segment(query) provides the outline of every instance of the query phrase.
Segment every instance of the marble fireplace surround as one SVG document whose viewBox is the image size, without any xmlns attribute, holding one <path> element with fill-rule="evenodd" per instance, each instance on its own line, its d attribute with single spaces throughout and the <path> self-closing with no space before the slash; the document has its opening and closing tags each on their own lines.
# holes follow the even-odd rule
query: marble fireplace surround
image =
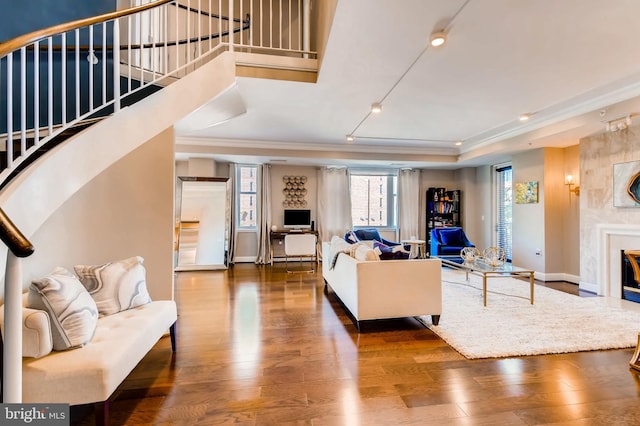
<svg viewBox="0 0 640 426">
<path fill-rule="evenodd" d="M 598 270 L 598 295 L 621 299 L 621 256 L 620 251 L 626 249 L 640 249 L 640 225 L 630 224 L 597 224 L 597 248 Z"/>
</svg>

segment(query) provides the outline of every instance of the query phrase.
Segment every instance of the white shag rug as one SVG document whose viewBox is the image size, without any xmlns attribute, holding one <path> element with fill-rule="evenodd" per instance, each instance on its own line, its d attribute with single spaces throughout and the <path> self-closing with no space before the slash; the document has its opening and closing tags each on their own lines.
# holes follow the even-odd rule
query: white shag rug
<svg viewBox="0 0 640 426">
<path fill-rule="evenodd" d="M 488 295 L 487 306 L 483 306 L 482 281 L 480 277 L 470 275 L 470 282 L 466 282 L 464 272 L 443 269 L 443 310 L 438 326 L 433 326 L 430 316 L 418 317 L 424 324 L 465 357 L 471 359 L 547 354 L 635 347 L 640 329 L 640 313 L 606 305 L 602 297 L 580 297 L 537 285 L 534 291 L 534 306 L 529 302 L 529 282 L 506 277 L 489 278 L 487 282 Z"/>
</svg>

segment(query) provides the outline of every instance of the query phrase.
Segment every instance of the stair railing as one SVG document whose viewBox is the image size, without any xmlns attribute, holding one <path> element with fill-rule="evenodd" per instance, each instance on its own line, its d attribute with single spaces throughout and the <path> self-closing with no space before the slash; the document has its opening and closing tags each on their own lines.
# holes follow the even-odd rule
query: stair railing
<svg viewBox="0 0 640 426">
<path fill-rule="evenodd" d="M 196 69 L 223 51 L 234 51 L 306 58 L 316 56 L 310 49 L 310 0 L 157 0 L 144 5 L 59 25 L 24 35 L 0 44 L 0 185 L 15 173 L 20 164 L 65 130 L 81 122 L 117 112 L 125 102 L 130 103 L 143 96 L 145 88 L 166 85 Z"/>
<path fill-rule="evenodd" d="M 23 161 L 65 130 L 83 121 L 114 113 L 149 87 L 166 85 L 196 69 L 225 50 L 297 57 L 308 57 L 316 54 L 309 50 L 309 0 L 158 0 L 141 6 L 59 25 L 24 35 L 0 44 L 0 183 L 6 180 Z M 226 11 L 230 18 L 217 11 Z"/>
<path fill-rule="evenodd" d="M 22 267 L 20 259 L 31 255 L 34 251 L 33 245 L 29 241 L 19 230 L 8 217 L 2 209 L 0 209 L 0 239 L 8 248 L 5 275 L 4 310 L 4 336 L 0 341 L 0 347 L 2 351 L 2 361 L 1 365 L 2 379 L 2 403 L 22 403 L 22 288 Z"/>
</svg>

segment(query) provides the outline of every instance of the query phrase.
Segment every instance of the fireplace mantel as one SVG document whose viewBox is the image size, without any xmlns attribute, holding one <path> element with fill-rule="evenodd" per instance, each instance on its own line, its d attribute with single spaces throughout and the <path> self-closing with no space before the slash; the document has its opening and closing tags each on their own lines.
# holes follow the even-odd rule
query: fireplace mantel
<svg viewBox="0 0 640 426">
<path fill-rule="evenodd" d="M 598 284 L 598 294 L 602 296 L 606 296 L 621 299 L 621 272 L 620 251 L 627 249 L 640 249 L 640 225 L 632 224 L 596 224 L 597 234 Z"/>
</svg>

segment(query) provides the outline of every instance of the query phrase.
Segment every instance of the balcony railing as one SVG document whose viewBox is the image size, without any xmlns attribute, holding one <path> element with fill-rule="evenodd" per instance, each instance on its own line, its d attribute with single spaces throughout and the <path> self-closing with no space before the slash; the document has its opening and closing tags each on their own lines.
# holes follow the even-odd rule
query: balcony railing
<svg viewBox="0 0 640 426">
<path fill-rule="evenodd" d="M 0 44 L 0 185 L 20 168 L 21 164 L 67 129 L 81 122 L 108 115 L 146 95 L 147 91 L 166 85 L 196 69 L 222 52 L 226 50 L 307 58 L 316 56 L 309 48 L 309 0 L 159 0 L 133 8 L 73 22 L 34 32 Z"/>
</svg>

